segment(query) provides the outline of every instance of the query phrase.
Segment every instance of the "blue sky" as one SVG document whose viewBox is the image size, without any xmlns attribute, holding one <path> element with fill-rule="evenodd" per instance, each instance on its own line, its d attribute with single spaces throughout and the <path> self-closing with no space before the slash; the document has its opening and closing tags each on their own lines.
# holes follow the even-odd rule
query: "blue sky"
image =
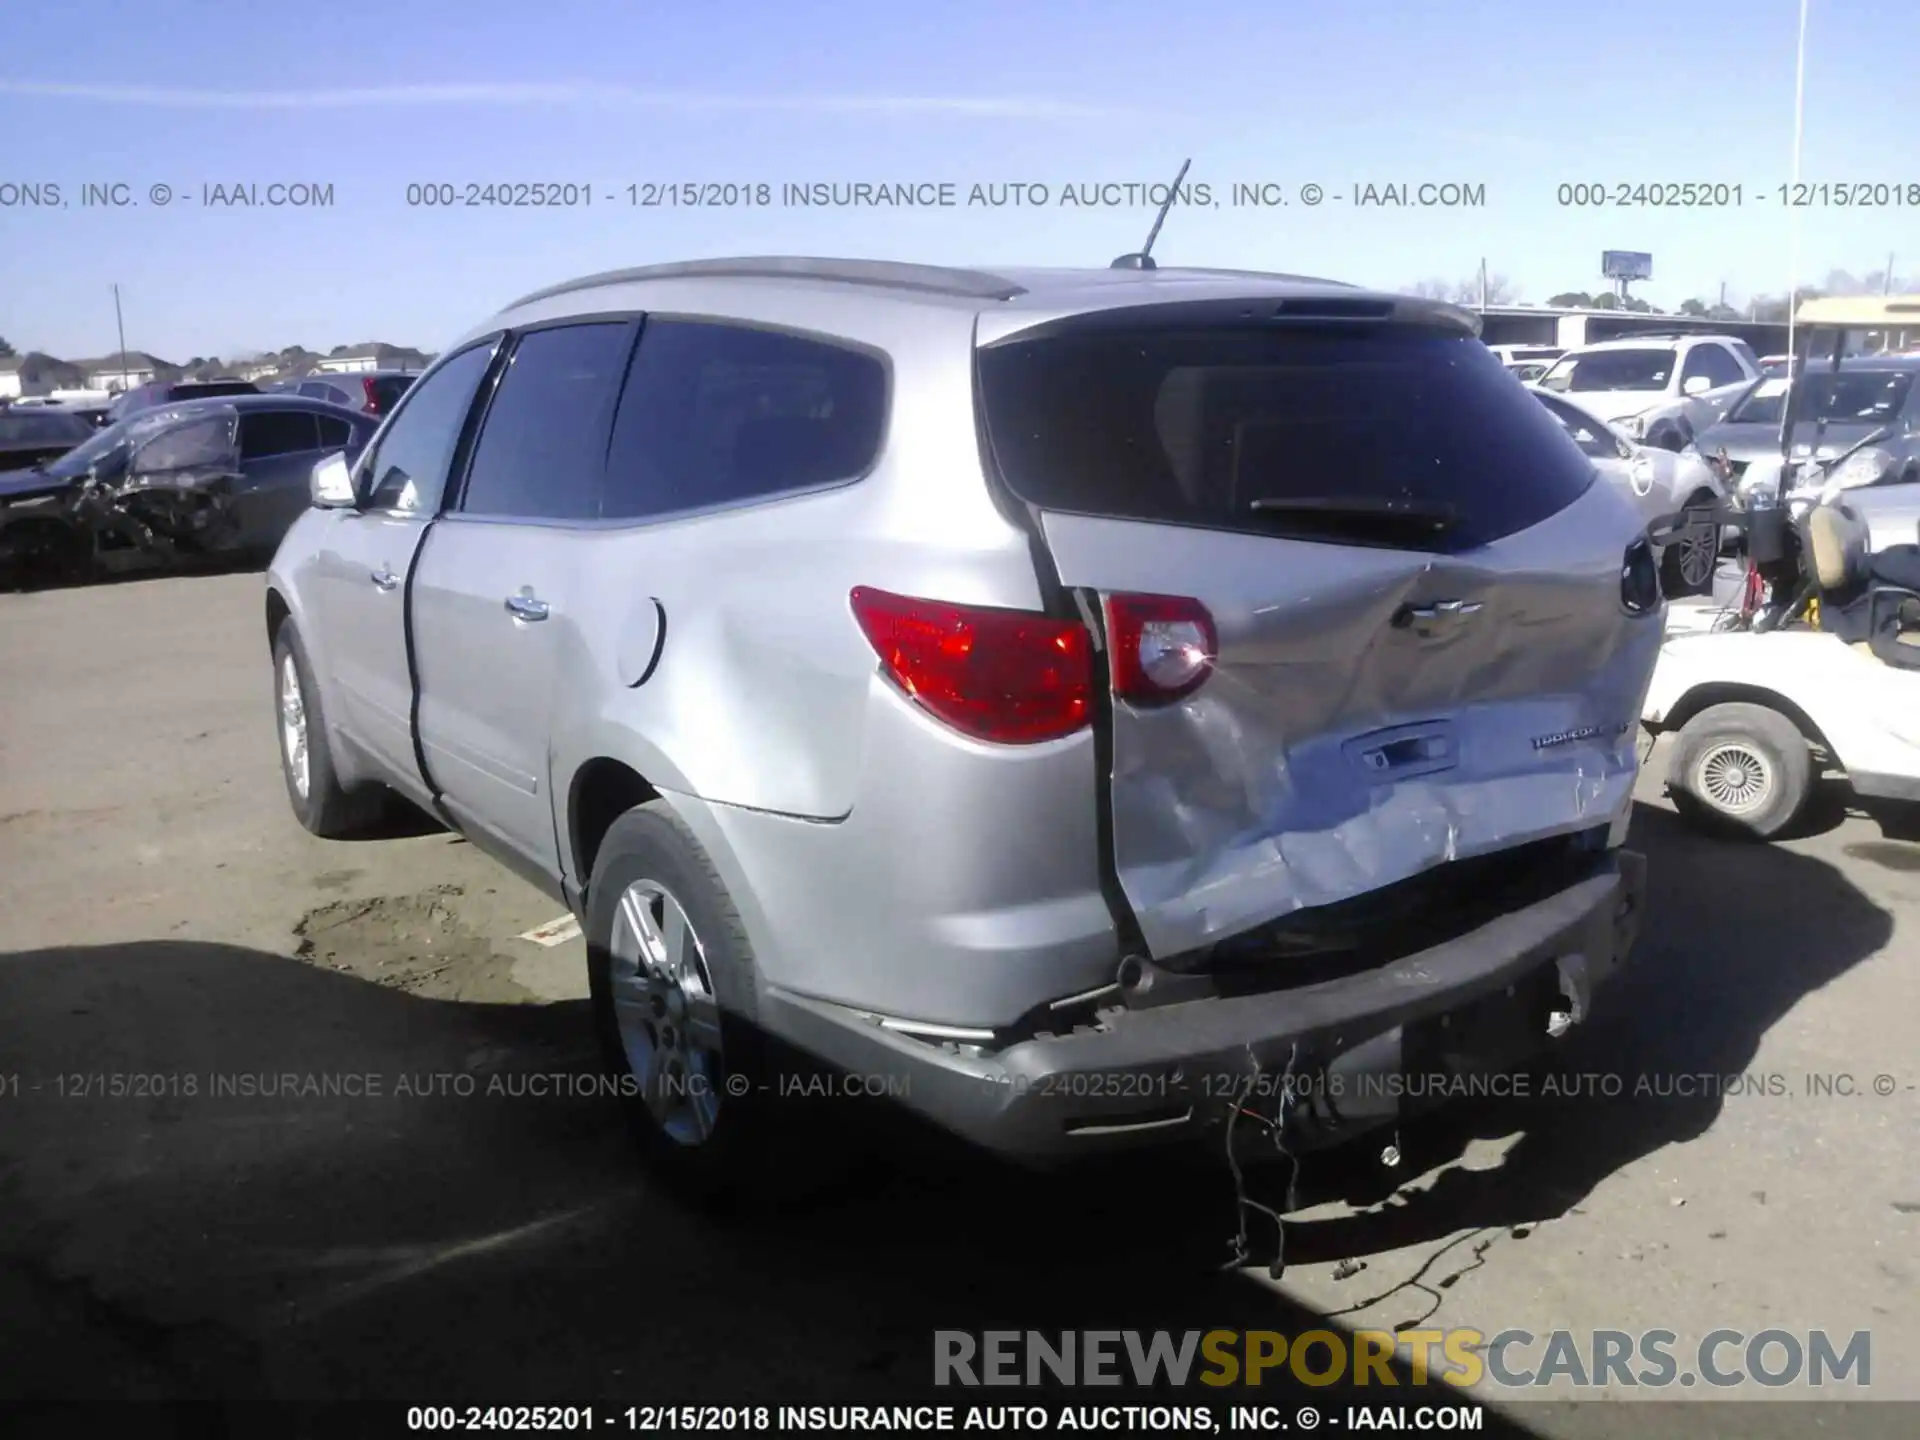
<svg viewBox="0 0 1920 1440">
<path fill-rule="evenodd" d="M 1166 181 L 1189 154 L 1220 206 L 1174 212 L 1155 250 L 1164 262 L 1288 269 L 1391 287 L 1469 276 L 1483 256 L 1529 300 L 1596 285 L 1602 248 L 1651 251 L 1650 301 L 1784 291 L 1793 266 L 1792 220 L 1771 189 L 1790 178 L 1798 0 L 1612 0 L 1605 5 L 1486 0 L 1467 8 L 1404 1 L 1190 0 L 783 1 L 585 0 L 248 7 L 205 0 L 107 4 L 6 0 L 0 18 L 0 249 L 0 334 L 17 347 L 91 356 L 114 348 L 111 284 L 122 285 L 128 345 L 173 359 L 300 343 L 319 348 L 376 338 L 433 349 L 517 294 L 591 270 L 702 255 L 780 252 L 865 255 L 943 263 L 1104 263 L 1143 239 L 1152 208 L 1060 208 L 1067 183 Z M 1871 0 L 1811 0 L 1803 179 L 1920 183 L 1920 104 L 1907 24 Z M 627 203 L 629 183 L 859 181 L 1047 184 L 1056 204 L 912 211 L 640 208 Z M 1802 280 L 1839 268 L 1920 274 L 1920 207 L 1799 210 Z M 1348 195 L 1356 182 L 1484 184 L 1483 209 L 1233 207 L 1230 186 L 1257 180 Z M 1562 182 L 1742 183 L 1748 199 L 1740 210 L 1579 209 L 1556 203 Z M 590 184 L 591 208 L 417 208 L 406 204 L 409 182 Z M 207 208 L 201 185 L 331 184 L 331 208 Z M 133 207 L 81 207 L 87 183 L 128 185 Z M 20 187 L 57 185 L 64 204 L 26 204 Z"/>
</svg>

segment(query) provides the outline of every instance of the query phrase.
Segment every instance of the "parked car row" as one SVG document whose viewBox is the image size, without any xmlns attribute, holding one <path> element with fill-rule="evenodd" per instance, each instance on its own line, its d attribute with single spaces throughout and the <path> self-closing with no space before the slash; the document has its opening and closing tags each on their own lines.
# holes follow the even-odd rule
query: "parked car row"
<svg viewBox="0 0 1920 1440">
<path fill-rule="evenodd" d="M 302 379 L 276 382 L 271 388 L 277 391 L 294 393 L 376 416 L 387 414 L 418 377 L 418 372 L 390 370 L 308 376 Z"/>
<path fill-rule="evenodd" d="M 255 393 L 161 402 L 99 430 L 57 412 L 29 409 L 0 412 L 0 437 L 24 432 L 0 473 L 0 582 L 21 586 L 81 577 L 128 554 L 166 560 L 192 555 L 268 555 L 309 502 L 309 472 L 325 453 L 358 454 L 377 424 L 366 415 L 298 396 Z"/>
</svg>

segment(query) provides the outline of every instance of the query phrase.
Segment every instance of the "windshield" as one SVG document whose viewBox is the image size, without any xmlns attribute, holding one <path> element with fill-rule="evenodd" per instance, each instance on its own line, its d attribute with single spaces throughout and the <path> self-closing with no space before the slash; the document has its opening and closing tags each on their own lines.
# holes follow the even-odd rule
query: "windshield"
<svg viewBox="0 0 1920 1440">
<path fill-rule="evenodd" d="M 1545 388 L 1562 392 L 1624 391 L 1665 391 L 1677 361 L 1677 352 L 1671 348 L 1636 348 L 1597 351 L 1563 357 L 1539 382 Z"/>
<path fill-rule="evenodd" d="M 85 441 L 44 467 L 45 473 L 60 479 L 77 479 L 84 475 L 97 461 L 110 471 L 122 465 L 129 444 L 144 438 L 181 413 L 177 411 L 143 411 L 129 418 L 94 432 Z"/>
<path fill-rule="evenodd" d="M 1778 425 L 1782 421 L 1789 390 L 1793 390 L 1797 421 L 1834 424 L 1882 424 L 1900 414 L 1912 384 L 1911 371 L 1855 371 L 1814 373 L 1796 385 L 1784 378 L 1765 380 L 1725 417 L 1728 423 Z"/>
<path fill-rule="evenodd" d="M 1451 514 L 1446 549 L 1483 544 L 1541 521 L 1574 501 L 1594 482 L 1595 470 L 1559 425 L 1477 340 L 1398 328 L 1247 329 L 1140 324 L 1012 339 L 979 352 L 980 390 L 991 447 L 1005 481 L 1017 496 L 1044 509 L 1273 535 L 1287 534 L 1386 543 L 1393 515 Z"/>
</svg>

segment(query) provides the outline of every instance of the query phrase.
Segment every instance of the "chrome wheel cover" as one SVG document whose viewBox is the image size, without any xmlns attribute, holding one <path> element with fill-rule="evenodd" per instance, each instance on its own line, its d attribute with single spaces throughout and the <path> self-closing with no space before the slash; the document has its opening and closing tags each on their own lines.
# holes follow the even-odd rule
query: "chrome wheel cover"
<svg viewBox="0 0 1920 1440">
<path fill-rule="evenodd" d="M 290 651 L 283 657 L 280 668 L 279 701 L 281 739 L 285 764 L 296 793 L 303 801 L 308 798 L 310 785 L 307 715 L 297 665 Z"/>
<path fill-rule="evenodd" d="M 1775 776 L 1769 760 L 1755 747 L 1740 741 L 1723 741 L 1704 753 L 1694 767 L 1694 791 L 1719 810 L 1729 815 L 1745 815 L 1764 806 L 1770 798 L 1775 785 Z"/>
<path fill-rule="evenodd" d="M 630 1070 L 650 1113 L 666 1134 L 682 1145 L 696 1146 L 710 1139 L 718 1116 L 723 1069 L 720 1016 L 702 943 L 683 907 L 658 881 L 638 880 L 627 887 L 616 910 L 609 944 L 610 994 L 619 1035 Z"/>
</svg>

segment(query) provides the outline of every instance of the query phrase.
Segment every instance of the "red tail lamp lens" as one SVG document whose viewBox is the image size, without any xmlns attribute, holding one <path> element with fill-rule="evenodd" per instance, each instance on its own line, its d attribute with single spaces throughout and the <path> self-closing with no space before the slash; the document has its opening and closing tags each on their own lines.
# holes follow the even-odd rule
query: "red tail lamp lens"
<svg viewBox="0 0 1920 1440">
<path fill-rule="evenodd" d="M 1212 615 L 1199 601 L 1183 597 L 1119 594 L 1108 597 L 1106 608 L 1114 696 L 1137 706 L 1167 705 L 1195 692 L 1212 673 L 1218 656 L 1218 634 Z"/>
<path fill-rule="evenodd" d="M 1071 735 L 1090 723 L 1092 692 L 1091 641 L 1085 625 L 1030 612 L 959 605 L 905 596 L 858 586 L 850 593 L 853 613 L 890 677 L 916 702 L 943 721 L 975 739 L 1010 744 L 1034 744 Z"/>
</svg>

